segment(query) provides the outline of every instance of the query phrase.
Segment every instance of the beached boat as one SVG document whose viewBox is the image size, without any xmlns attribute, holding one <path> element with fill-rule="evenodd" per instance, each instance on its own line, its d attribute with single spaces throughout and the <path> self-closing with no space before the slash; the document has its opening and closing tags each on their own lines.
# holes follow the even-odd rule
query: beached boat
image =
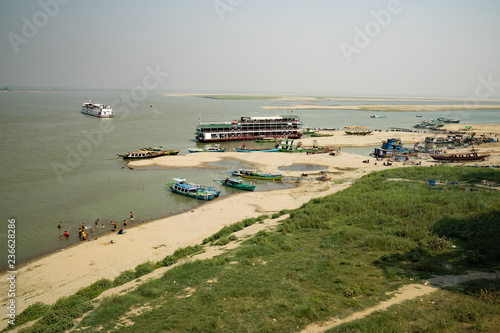
<svg viewBox="0 0 500 333">
<path fill-rule="evenodd" d="M 479 155 L 473 148 L 470 153 L 466 153 L 444 154 L 435 154 L 431 155 L 432 158 L 437 161 L 454 162 L 460 162 L 479 161 L 483 161 L 485 158 L 491 156 L 488 154 L 483 154 Z"/>
<path fill-rule="evenodd" d="M 394 157 L 397 153 L 397 155 L 416 156 L 418 153 L 412 148 L 407 148 L 403 146 L 401 139 L 397 138 L 390 138 L 382 142 L 381 148 L 374 148 L 373 156 L 384 158 L 389 158 Z"/>
<path fill-rule="evenodd" d="M 282 138 L 272 137 L 265 137 L 263 138 L 257 139 L 256 142 L 261 143 L 272 142 L 276 142 L 282 140 Z"/>
<path fill-rule="evenodd" d="M 180 178 L 173 178 L 174 182 L 167 183 L 172 192 L 201 200 L 212 200 L 220 195 L 221 191 L 213 187 L 207 187 L 197 183 L 189 182 L 184 179 Z"/>
<path fill-rule="evenodd" d="M 245 178 L 253 179 L 274 180 L 281 180 L 285 177 L 284 176 L 283 174 L 273 174 L 263 173 L 256 170 L 239 169 L 239 170 L 230 172 L 235 176 L 239 176 Z"/>
<path fill-rule="evenodd" d="M 211 147 L 201 148 L 189 148 L 188 151 L 189 153 L 206 152 L 225 152 L 226 150 L 226 149 L 219 147 L 221 146 L 217 144 Z"/>
<path fill-rule="evenodd" d="M 157 157 L 164 156 L 165 151 L 158 151 L 144 150 L 140 150 L 135 152 L 130 152 L 123 154 L 117 154 L 124 159 L 142 159 L 153 158 Z"/>
<path fill-rule="evenodd" d="M 88 103 L 84 103 L 81 108 L 81 113 L 98 117 L 103 118 L 109 118 L 114 117 L 114 114 L 110 106 L 106 106 L 102 104 L 100 104 L 94 103 L 91 99 Z"/>
<path fill-rule="evenodd" d="M 334 134 L 320 133 L 315 132 L 317 133 L 313 133 L 309 136 L 314 137 L 329 137 L 334 136 Z"/>
<path fill-rule="evenodd" d="M 350 135 L 368 135 L 372 133 L 372 131 L 370 130 L 365 130 L 351 131 L 347 131 L 346 129 L 345 134 Z"/>
<path fill-rule="evenodd" d="M 278 152 L 279 150 L 279 148 L 270 148 L 252 147 L 247 147 L 247 146 L 243 144 L 242 146 L 238 148 L 234 148 L 235 151 L 240 152 Z"/>
<path fill-rule="evenodd" d="M 310 128 L 306 128 L 303 130 L 303 134 L 311 134 L 316 133 L 316 130 L 314 130 Z"/>
<path fill-rule="evenodd" d="M 173 155 L 177 155 L 180 151 L 179 149 L 166 149 L 162 147 L 150 147 L 146 148 L 142 148 L 139 150 L 144 151 L 152 151 L 154 152 L 163 151 L 163 156 Z"/>
<path fill-rule="evenodd" d="M 456 119 L 450 119 L 442 117 L 441 117 L 437 119 L 438 121 L 446 123 L 460 123 L 460 120 Z"/>
<path fill-rule="evenodd" d="M 255 184 L 251 184 L 243 183 L 242 179 L 231 178 L 227 178 L 223 180 L 219 180 L 219 182 L 223 185 L 241 190 L 252 191 L 255 189 L 256 185 Z"/>
<path fill-rule="evenodd" d="M 227 122 L 200 122 L 196 129 L 195 135 L 197 140 L 201 142 L 236 141 L 237 140 L 256 140 L 265 137 L 274 137 L 295 139 L 302 137 L 302 124 L 299 117 L 295 115 L 285 115 L 281 116 L 261 117 L 241 117 L 240 119 Z"/>
<path fill-rule="evenodd" d="M 430 137 L 426 137 L 425 139 L 425 143 L 432 144 L 447 144 L 454 143 L 455 140 L 453 138 L 449 137 L 445 138 L 441 137 L 442 138 Z"/>
</svg>

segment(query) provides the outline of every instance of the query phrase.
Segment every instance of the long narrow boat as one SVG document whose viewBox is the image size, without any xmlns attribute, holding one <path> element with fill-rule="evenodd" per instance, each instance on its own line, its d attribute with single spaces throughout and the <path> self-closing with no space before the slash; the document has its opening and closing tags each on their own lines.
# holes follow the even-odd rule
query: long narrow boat
<svg viewBox="0 0 500 333">
<path fill-rule="evenodd" d="M 279 148 L 266 149 L 264 148 L 251 148 L 247 147 L 245 148 L 242 147 L 238 148 L 234 148 L 235 151 L 240 152 L 278 152 L 279 150 Z"/>
<path fill-rule="evenodd" d="M 271 174 L 259 172 L 258 170 L 254 170 L 239 169 L 239 170 L 230 172 L 235 176 L 239 176 L 245 178 L 253 179 L 274 180 L 281 180 L 285 177 L 284 176 L 283 174 Z"/>
<path fill-rule="evenodd" d="M 119 154 L 117 155 L 121 157 L 124 159 L 143 159 L 159 157 L 164 155 L 165 151 L 158 151 L 144 150 L 140 150 L 135 152 L 130 152 L 123 154 Z"/>
<path fill-rule="evenodd" d="M 173 193 L 184 195 L 189 197 L 207 201 L 217 197 L 220 195 L 221 191 L 212 187 L 207 187 L 197 183 L 188 182 L 184 179 L 180 178 L 173 178 L 174 182 L 168 183 L 167 184 Z"/>
<path fill-rule="evenodd" d="M 347 131 L 346 129 L 345 134 L 350 135 L 368 135 L 372 133 L 372 131 L 371 130 L 359 131 Z"/>
<path fill-rule="evenodd" d="M 221 146 L 217 144 L 211 147 L 201 148 L 189 148 L 188 151 L 189 153 L 206 152 L 225 152 L 226 150 L 226 149 L 219 147 Z"/>
<path fill-rule="evenodd" d="M 223 185 L 241 190 L 252 191 L 255 189 L 256 185 L 255 184 L 251 184 L 243 183 L 242 179 L 231 178 L 227 178 L 223 180 L 219 180 L 219 182 Z"/>
<path fill-rule="evenodd" d="M 159 151 L 163 151 L 163 156 L 173 155 L 177 155 L 180 151 L 179 149 L 166 149 L 162 147 L 149 147 L 147 148 L 142 148 L 139 150 L 144 151 L 152 151 L 156 152 Z"/>
<path fill-rule="evenodd" d="M 483 161 L 485 158 L 490 156 L 489 154 L 485 154 L 479 155 L 474 149 L 469 153 L 462 153 L 435 155 L 431 155 L 432 158 L 437 161 L 458 162 L 479 161 Z"/>
</svg>

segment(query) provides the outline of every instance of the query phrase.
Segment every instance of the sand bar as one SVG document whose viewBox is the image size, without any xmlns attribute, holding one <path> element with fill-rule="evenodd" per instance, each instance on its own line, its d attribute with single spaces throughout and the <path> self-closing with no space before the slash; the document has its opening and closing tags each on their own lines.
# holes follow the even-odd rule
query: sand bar
<svg viewBox="0 0 500 333">
<path fill-rule="evenodd" d="M 280 105 L 264 106 L 260 108 L 264 110 L 353 110 L 374 111 L 397 112 L 438 111 L 449 111 L 472 110 L 500 110 L 500 105 L 478 105 L 456 104 L 451 104 L 445 105 L 441 104 L 437 105 L 433 104 L 429 104 L 407 105 L 408 104 L 397 105 L 393 104 L 389 105 L 369 105 L 371 104 L 363 105 L 320 105 L 298 104 L 291 106 L 278 106 Z"/>
</svg>

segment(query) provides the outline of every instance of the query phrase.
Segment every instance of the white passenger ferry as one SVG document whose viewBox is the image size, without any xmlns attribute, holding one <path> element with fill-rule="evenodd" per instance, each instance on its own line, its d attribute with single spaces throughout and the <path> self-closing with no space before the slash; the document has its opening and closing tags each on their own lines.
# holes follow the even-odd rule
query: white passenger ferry
<svg viewBox="0 0 500 333">
<path fill-rule="evenodd" d="M 106 106 L 102 104 L 99 104 L 95 103 L 91 100 L 87 103 L 83 103 L 81 111 L 82 113 L 102 118 L 109 118 L 114 117 L 114 114 L 110 106 Z"/>
<path fill-rule="evenodd" d="M 236 141 L 237 140 L 255 140 L 265 138 L 278 138 L 297 139 L 302 136 L 302 124 L 299 117 L 294 115 L 285 115 L 281 116 L 259 117 L 241 117 L 240 119 L 229 122 L 200 122 L 196 129 L 195 135 L 197 140 L 201 142 Z"/>
</svg>

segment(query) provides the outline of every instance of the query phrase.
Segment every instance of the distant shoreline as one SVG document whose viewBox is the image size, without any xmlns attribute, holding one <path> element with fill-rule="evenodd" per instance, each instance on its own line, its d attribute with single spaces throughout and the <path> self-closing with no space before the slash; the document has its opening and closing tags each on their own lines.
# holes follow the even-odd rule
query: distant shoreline
<svg viewBox="0 0 500 333">
<path fill-rule="evenodd" d="M 373 111 L 382 112 L 380 111 L 389 112 L 417 112 L 440 111 L 490 110 L 500 110 L 500 105 L 480 105 L 472 107 L 454 104 L 444 105 L 423 104 L 419 105 L 304 105 L 282 106 L 264 106 L 260 108 L 263 110 L 347 110 Z"/>
</svg>

